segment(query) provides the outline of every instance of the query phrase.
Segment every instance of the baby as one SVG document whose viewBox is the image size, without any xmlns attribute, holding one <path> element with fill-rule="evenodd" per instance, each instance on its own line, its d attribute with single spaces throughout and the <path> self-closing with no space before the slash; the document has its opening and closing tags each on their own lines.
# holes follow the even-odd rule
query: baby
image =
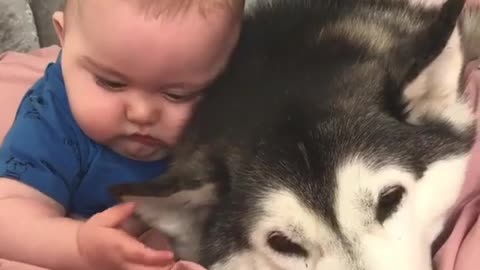
<svg viewBox="0 0 480 270">
<path fill-rule="evenodd" d="M 108 187 L 114 184 L 148 180 L 164 172 L 168 166 L 168 155 L 206 86 L 222 72 L 236 44 L 239 35 L 244 7 L 244 0 L 68 0 L 63 12 L 54 13 L 54 24 L 63 48 L 56 62 L 49 65 L 43 77 L 27 92 L 18 109 L 16 118 L 0 149 L 0 257 L 52 269 L 80 270 L 87 269 L 156 269 L 173 264 L 173 253 L 150 249 L 135 238 L 142 232 L 122 225 L 133 214 L 134 204 L 116 205 L 116 201 L 108 194 Z"/>
</svg>

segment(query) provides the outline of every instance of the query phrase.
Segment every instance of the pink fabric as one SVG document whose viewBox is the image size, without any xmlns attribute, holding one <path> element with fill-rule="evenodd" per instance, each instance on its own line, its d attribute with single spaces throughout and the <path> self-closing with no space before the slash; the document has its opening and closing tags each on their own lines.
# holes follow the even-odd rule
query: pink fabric
<svg viewBox="0 0 480 270">
<path fill-rule="evenodd" d="M 0 55 L 0 106 L 1 110 L 0 115 L 0 145 L 9 128 L 13 122 L 17 108 L 24 94 L 42 75 L 48 63 L 55 61 L 60 49 L 57 45 L 42 49 L 36 50 L 28 54 L 12 52 L 7 52 Z"/>
<path fill-rule="evenodd" d="M 452 211 L 453 218 L 450 222 L 452 230 L 447 239 L 436 254 L 434 258 L 436 264 L 439 270 L 475 270 L 480 269 L 480 222 L 479 218 L 480 214 L 480 139 L 477 140 L 472 151 L 472 155 L 466 175 L 466 181 L 461 195 L 456 206 Z M 476 110 L 477 117 L 480 117 L 480 60 L 472 62 L 467 68 L 468 76 L 467 92 L 472 100 L 472 105 Z M 480 133 L 480 123 L 476 128 Z"/>
</svg>

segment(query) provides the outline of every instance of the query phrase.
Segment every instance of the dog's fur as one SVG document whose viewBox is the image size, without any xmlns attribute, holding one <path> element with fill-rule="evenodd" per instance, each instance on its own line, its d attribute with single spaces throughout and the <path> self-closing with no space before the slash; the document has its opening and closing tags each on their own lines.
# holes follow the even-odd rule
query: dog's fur
<svg viewBox="0 0 480 270">
<path fill-rule="evenodd" d="M 431 270 L 431 244 L 441 230 L 448 210 L 454 203 L 462 186 L 465 168 L 475 134 L 474 119 L 461 90 L 464 58 L 461 28 L 458 19 L 465 1 L 449 0 L 439 8 L 424 9 L 401 0 L 274 0 L 258 6 L 245 20 L 241 37 L 228 69 L 212 84 L 188 125 L 174 153 L 174 160 L 168 173 L 148 183 L 116 186 L 111 191 L 124 201 L 139 202 L 137 214 L 150 225 L 162 231 L 171 238 L 177 254 L 182 258 L 197 261 L 212 270 L 326 269 L 331 270 Z"/>
</svg>

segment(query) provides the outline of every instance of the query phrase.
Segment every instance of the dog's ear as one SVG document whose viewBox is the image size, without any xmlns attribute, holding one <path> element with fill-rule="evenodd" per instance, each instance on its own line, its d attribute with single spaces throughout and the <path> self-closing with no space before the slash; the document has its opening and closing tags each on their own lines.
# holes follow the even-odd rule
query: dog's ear
<svg viewBox="0 0 480 270">
<path fill-rule="evenodd" d="M 387 57 L 387 72 L 389 76 L 386 94 L 386 103 L 389 110 L 397 117 L 412 124 L 421 125 L 432 121 L 436 122 L 447 123 L 458 131 L 463 131 L 471 128 L 473 116 L 467 103 L 461 92 L 463 86 L 461 82 L 463 70 L 464 60 L 462 45 L 462 40 L 458 25 L 459 19 L 462 12 L 465 0 L 448 0 L 437 10 L 431 10 L 425 13 L 424 19 L 428 21 L 425 27 L 412 36 L 407 38 L 398 44 Z"/>
<path fill-rule="evenodd" d="M 137 204 L 136 214 L 139 218 L 150 226 L 160 231 L 170 238 L 171 244 L 178 258 L 195 261 L 198 259 L 199 245 L 207 218 L 212 207 L 216 205 L 220 188 L 218 182 L 214 182 L 214 175 L 197 166 L 193 168 L 185 165 L 183 169 L 179 166 L 175 166 L 167 173 L 153 180 L 141 183 L 115 185 L 110 188 L 111 193 L 122 202 L 133 202 Z"/>
</svg>

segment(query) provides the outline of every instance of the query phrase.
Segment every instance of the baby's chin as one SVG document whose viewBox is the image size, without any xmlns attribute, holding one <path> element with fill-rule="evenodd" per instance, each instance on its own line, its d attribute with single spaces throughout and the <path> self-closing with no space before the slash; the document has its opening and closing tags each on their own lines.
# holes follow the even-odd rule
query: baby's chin
<svg viewBox="0 0 480 270">
<path fill-rule="evenodd" d="M 110 149 L 120 155 L 136 161 L 145 161 L 147 162 L 161 160 L 165 158 L 169 155 L 169 149 L 163 148 L 159 148 L 147 147 L 143 146 L 117 147 L 110 147 Z"/>
</svg>

